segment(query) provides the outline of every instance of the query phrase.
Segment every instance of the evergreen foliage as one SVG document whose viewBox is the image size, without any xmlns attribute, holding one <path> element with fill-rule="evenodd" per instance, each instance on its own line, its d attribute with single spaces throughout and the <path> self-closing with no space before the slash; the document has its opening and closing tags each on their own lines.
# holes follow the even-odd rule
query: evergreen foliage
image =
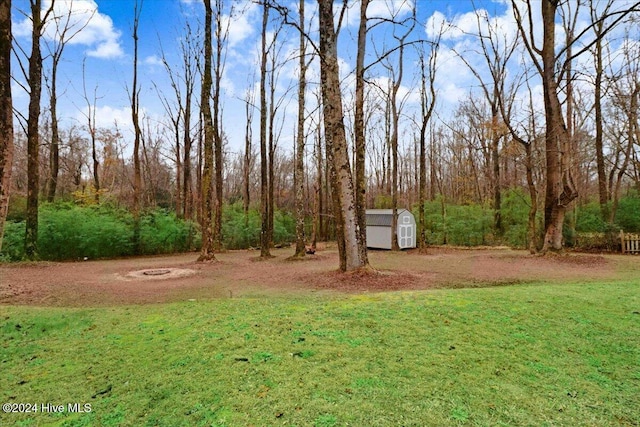
<svg viewBox="0 0 640 427">
<path fill-rule="evenodd" d="M 106 205 L 79 206 L 68 202 L 50 204 L 42 204 L 39 215 L 39 234 L 38 238 L 39 258 L 43 260 L 73 260 L 110 258 L 133 255 L 133 216 L 125 210 Z M 175 214 L 159 209 L 144 213 L 142 217 L 141 241 L 143 254 L 154 254 L 180 252 L 191 250 L 199 244 L 197 227 L 193 222 L 176 219 Z M 3 258 L 11 260 L 24 260 L 24 242 L 25 222 L 19 222 L 8 222 L 3 247 Z"/>
<path fill-rule="evenodd" d="M 40 260 L 73 260 L 111 258 L 133 255 L 133 216 L 127 210 L 107 204 L 80 205 L 69 202 L 52 203 L 40 206 L 38 247 Z M 456 205 L 445 203 L 444 212 L 440 197 L 425 204 L 426 233 L 428 245 L 440 245 L 471 246 L 505 244 L 515 248 L 525 248 L 527 244 L 527 221 L 530 202 L 528 195 L 521 189 L 512 189 L 504 192 L 502 200 L 502 214 L 504 234 L 500 240 L 496 239 L 492 231 L 493 211 L 489 206 L 477 204 Z M 617 234 L 621 228 L 626 232 L 640 232 L 640 196 L 635 192 L 620 199 L 614 224 L 602 220 L 599 203 L 594 201 L 577 207 L 566 216 L 565 239 L 568 245 L 585 250 L 615 250 L 618 243 Z M 200 227 L 197 223 L 180 219 L 171 211 L 159 208 L 141 213 L 141 255 L 163 254 L 199 250 L 201 243 Z M 224 248 L 232 250 L 259 247 L 261 218 L 258 209 L 250 209 L 246 218 L 240 202 L 223 207 L 222 236 Z M 24 220 L 24 198 L 14 198 L 6 226 L 3 246 L 0 261 L 15 261 L 25 259 L 24 246 L 25 225 Z M 291 213 L 277 210 L 274 215 L 273 245 L 291 244 L 295 239 L 295 219 Z M 537 221 L 540 232 L 543 213 L 539 211 Z M 417 217 L 417 206 L 413 212 Z"/>
<path fill-rule="evenodd" d="M 133 238 L 133 215 L 128 211 L 105 204 L 97 205 L 79 205 L 69 202 L 60 202 L 52 204 L 43 204 L 40 209 L 39 218 L 39 235 L 38 239 L 39 259 L 56 261 L 110 258 L 134 255 Z M 181 220 L 172 212 L 160 208 L 141 213 L 141 241 L 140 255 L 150 255 L 183 252 L 200 249 L 201 237 L 199 225 L 192 221 Z M 242 204 L 234 204 L 223 208 L 223 246 L 228 249 L 242 249 L 258 246 L 260 241 L 260 216 L 258 210 L 250 209 L 246 225 Z M 18 261 L 25 258 L 24 247 L 25 222 L 21 221 L 8 221 L 0 260 Z M 274 217 L 274 245 L 291 243 L 295 238 L 295 221 L 291 214 L 281 211 L 276 211 Z M 20 212 L 16 210 L 14 218 L 21 218 Z"/>
</svg>

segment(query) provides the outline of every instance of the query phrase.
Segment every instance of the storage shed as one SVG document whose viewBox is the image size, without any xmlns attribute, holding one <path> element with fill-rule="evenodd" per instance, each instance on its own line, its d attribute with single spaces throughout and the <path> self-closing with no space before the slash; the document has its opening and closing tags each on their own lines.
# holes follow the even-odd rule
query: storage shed
<svg viewBox="0 0 640 427">
<path fill-rule="evenodd" d="M 372 209 L 366 211 L 366 229 L 367 247 L 372 248 L 391 249 L 392 229 L 392 223 L 393 209 Z M 415 218 L 411 212 L 405 209 L 397 209 L 398 218 L 397 225 L 397 230 L 398 242 L 400 249 L 415 248 L 417 239 L 416 238 L 417 230 Z"/>
</svg>

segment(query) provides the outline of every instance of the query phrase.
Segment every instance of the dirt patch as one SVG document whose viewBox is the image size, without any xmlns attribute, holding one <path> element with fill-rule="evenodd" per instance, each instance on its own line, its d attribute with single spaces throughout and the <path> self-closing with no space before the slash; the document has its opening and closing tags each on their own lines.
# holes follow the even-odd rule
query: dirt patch
<svg viewBox="0 0 640 427">
<path fill-rule="evenodd" d="M 394 291 L 416 289 L 425 289 L 434 286 L 428 280 L 420 275 L 398 271 L 387 271 L 365 270 L 351 273 L 342 273 L 338 271 L 334 271 L 318 274 L 305 274 L 300 276 L 301 282 L 314 289 L 329 290 L 350 293 Z"/>
<path fill-rule="evenodd" d="M 338 273 L 338 256 L 335 246 L 327 246 L 300 261 L 287 260 L 294 252 L 293 248 L 272 250 L 274 258 L 259 261 L 257 251 L 232 251 L 216 254 L 216 262 L 196 263 L 197 253 L 166 256 L 66 263 L 27 263 L 0 265 L 0 304 L 55 306 L 102 306 L 126 304 L 145 304 L 194 299 L 229 298 L 240 296 L 263 296 L 281 293 L 326 291 L 351 293 L 469 287 L 502 286 L 533 282 L 559 283 L 614 279 L 622 274 L 636 274 L 637 264 L 628 257 L 609 255 L 574 254 L 548 257 L 533 256 L 524 251 L 504 249 L 457 250 L 450 248 L 430 248 L 426 255 L 415 251 L 373 251 L 369 253 L 372 269 L 362 272 Z"/>
<path fill-rule="evenodd" d="M 123 276 L 117 273 L 116 274 L 116 278 L 123 280 L 167 280 L 191 276 L 192 275 L 197 273 L 197 271 L 193 269 L 177 268 L 153 268 L 151 269 L 147 269 L 132 271 Z"/>
</svg>

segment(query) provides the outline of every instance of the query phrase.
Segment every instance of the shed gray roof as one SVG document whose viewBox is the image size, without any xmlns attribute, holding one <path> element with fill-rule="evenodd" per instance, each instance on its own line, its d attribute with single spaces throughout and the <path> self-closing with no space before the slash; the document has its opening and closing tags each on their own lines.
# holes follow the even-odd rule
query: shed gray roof
<svg viewBox="0 0 640 427">
<path fill-rule="evenodd" d="M 392 223 L 393 209 L 371 209 L 366 211 L 366 225 L 371 226 L 378 226 L 391 227 Z M 405 209 L 397 209 L 398 216 L 402 213 L 408 210 Z"/>
</svg>

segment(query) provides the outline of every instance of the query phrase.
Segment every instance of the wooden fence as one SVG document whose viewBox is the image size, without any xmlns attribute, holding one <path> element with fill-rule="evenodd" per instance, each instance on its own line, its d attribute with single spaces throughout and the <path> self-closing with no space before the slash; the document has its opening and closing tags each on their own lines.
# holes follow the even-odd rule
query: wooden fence
<svg viewBox="0 0 640 427">
<path fill-rule="evenodd" d="M 623 254 L 629 253 L 630 254 L 640 254 L 640 235 L 634 234 L 625 233 L 621 230 L 620 232 L 621 250 Z"/>
</svg>

